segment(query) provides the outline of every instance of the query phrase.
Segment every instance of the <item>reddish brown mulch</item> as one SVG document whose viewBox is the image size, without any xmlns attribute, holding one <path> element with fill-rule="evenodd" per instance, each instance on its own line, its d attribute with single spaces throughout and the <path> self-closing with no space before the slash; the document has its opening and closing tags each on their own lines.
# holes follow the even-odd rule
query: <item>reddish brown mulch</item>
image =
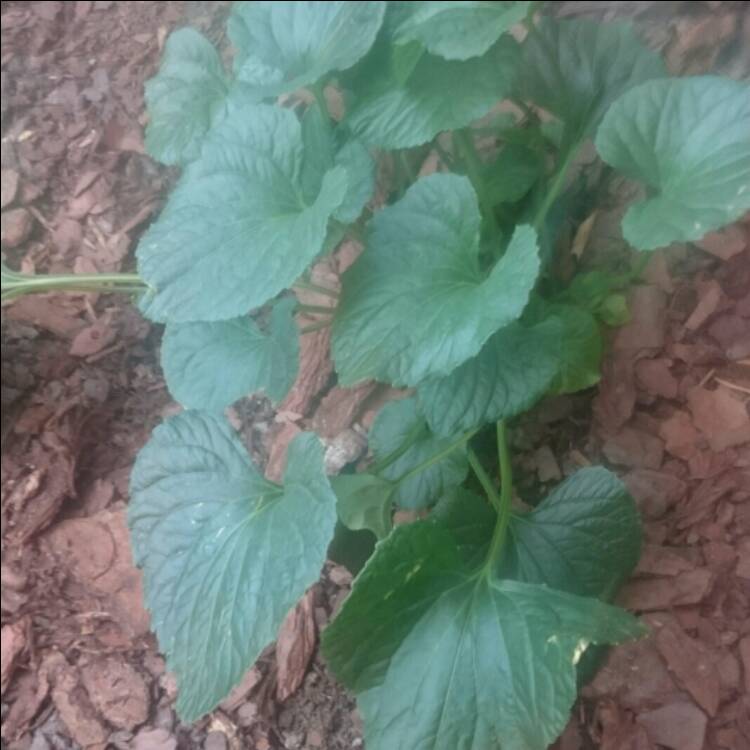
<svg viewBox="0 0 750 750">
<path fill-rule="evenodd" d="M 122 297 L 60 295 L 23 299 L 4 309 L 2 336 L 2 737 L 12 750 L 87 747 L 169 750 L 178 747 L 341 750 L 362 746 L 361 725 L 352 702 L 332 680 L 315 649 L 316 636 L 343 599 L 351 576 L 333 565 L 283 626 L 277 649 L 270 648 L 223 707 L 192 727 L 179 724 L 173 710 L 175 686 L 159 656 L 142 607 L 139 574 L 132 567 L 124 521 L 128 476 L 134 456 L 157 421 L 175 408 L 164 388 L 157 360 L 159 334 Z M 578 466 L 603 461 L 624 475 L 644 515 L 647 542 L 637 575 L 622 594 L 622 602 L 643 613 L 653 630 L 648 640 L 616 649 L 580 701 L 559 748 L 737 750 L 750 746 L 750 455 L 747 401 L 750 394 L 750 254 L 746 223 L 695 246 L 656 254 L 631 299 L 632 322 L 615 334 L 592 415 L 591 393 L 546 403 L 522 421 L 514 434 L 521 493 L 533 497 Z M 159 208 L 174 177 L 143 154 L 143 81 L 154 73 L 165 36 L 173 26 L 190 23 L 220 41 L 227 2 L 44 2 L 2 3 L 2 242 L 10 266 L 39 271 L 130 269 L 137 236 Z M 327 461 L 332 470 L 363 456 L 372 415 L 395 393 L 370 387 L 343 389 L 333 386 L 326 331 L 303 338 L 303 367 L 297 386 L 276 415 L 259 399 L 245 400 L 233 415 L 252 453 L 277 472 L 289 438 L 312 424 L 328 441 Z M 635 15 L 655 46 L 664 47 L 672 70 L 741 72 L 748 63 L 748 14 L 741 3 L 648 4 L 642 3 L 560 3 L 560 14 Z M 357 249 L 345 246 L 318 278 L 331 285 Z M 588 245 L 612 233 L 601 215 Z"/>
</svg>

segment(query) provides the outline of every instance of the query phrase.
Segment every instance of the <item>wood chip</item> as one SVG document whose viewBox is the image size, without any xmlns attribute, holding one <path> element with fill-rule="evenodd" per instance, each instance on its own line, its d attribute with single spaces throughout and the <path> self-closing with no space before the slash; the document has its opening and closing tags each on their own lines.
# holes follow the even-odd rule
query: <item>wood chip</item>
<svg viewBox="0 0 750 750">
<path fill-rule="evenodd" d="M 706 283 L 700 291 L 700 298 L 695 308 L 685 323 L 685 327 L 692 331 L 696 331 L 715 313 L 718 308 L 723 296 L 723 292 L 721 287 L 717 281 L 712 279 Z"/>
<path fill-rule="evenodd" d="M 276 645 L 276 653 L 278 672 L 276 694 L 279 702 L 284 702 L 297 690 L 302 683 L 315 648 L 317 632 L 314 615 L 314 589 L 307 591 L 295 608 L 287 615 L 280 629 Z"/>
<path fill-rule="evenodd" d="M 26 637 L 27 625 L 25 619 L 12 624 L 4 625 L 0 633 L 0 695 L 4 694 L 15 668 L 17 660 L 26 648 L 27 641 Z"/>
<path fill-rule="evenodd" d="M 645 728 L 651 740 L 657 744 L 675 750 L 703 750 L 707 723 L 707 719 L 704 713 L 692 703 L 686 702 L 676 702 L 651 711 L 640 714 L 637 718 L 637 722 Z"/>
</svg>

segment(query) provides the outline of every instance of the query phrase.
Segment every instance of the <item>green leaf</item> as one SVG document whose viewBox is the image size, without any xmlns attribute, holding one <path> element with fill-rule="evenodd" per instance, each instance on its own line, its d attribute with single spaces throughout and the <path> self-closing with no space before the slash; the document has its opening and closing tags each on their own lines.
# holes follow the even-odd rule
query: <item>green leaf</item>
<svg viewBox="0 0 750 750">
<path fill-rule="evenodd" d="M 484 54 L 512 26 L 524 19 L 530 7 L 531 2 L 512 2 L 456 1 L 434 1 L 406 3 L 409 13 L 395 29 L 395 39 L 399 44 L 413 41 L 420 42 L 430 53 L 452 60 L 463 60 Z"/>
<path fill-rule="evenodd" d="M 527 309 L 526 323 L 539 323 L 553 318 L 561 328 L 556 355 L 558 366 L 558 373 L 550 387 L 551 393 L 571 393 L 588 388 L 599 382 L 601 375 L 601 362 L 603 354 L 603 342 L 601 332 L 595 318 L 588 310 L 575 305 L 544 301 L 540 298 L 534 298 Z"/>
<path fill-rule="evenodd" d="M 249 458 L 240 440 L 222 419 L 198 412 L 184 412 L 158 426 L 137 459 L 132 473 L 129 518 L 135 561 L 144 571 L 145 598 L 168 669 L 176 674 L 179 690 L 177 709 L 183 722 L 190 723 L 215 707 L 237 684 L 265 646 L 275 638 L 279 625 L 307 588 L 318 579 L 336 523 L 335 498 L 323 469 L 323 448 L 315 435 L 302 433 L 290 444 L 283 488 L 264 479 Z"/>
<path fill-rule="evenodd" d="M 331 478 L 331 485 L 337 497 L 337 510 L 339 519 L 349 529 L 355 531 L 366 529 L 372 531 L 378 539 L 383 539 L 389 534 L 392 527 L 392 511 L 393 507 L 392 496 L 394 487 L 391 482 L 371 474 L 359 473 L 360 474 L 339 475 Z"/>
<path fill-rule="evenodd" d="M 465 360 L 477 354 L 486 340 L 498 329 L 520 317 L 540 269 L 534 229 L 527 226 L 517 227 L 504 256 L 487 275 L 479 267 L 480 216 L 475 192 L 467 178 L 448 174 L 433 174 L 414 183 L 399 202 L 378 212 L 370 223 L 365 251 L 343 278 L 343 292 L 333 326 L 332 351 L 341 383 L 348 385 L 371 377 L 397 385 L 413 386 L 429 376 L 446 375 Z"/>
<path fill-rule="evenodd" d="M 438 523 L 450 532 L 464 562 L 470 569 L 479 566 L 485 559 L 497 519 L 496 513 L 486 498 L 462 487 L 457 487 L 448 491 L 437 503 L 430 514 L 430 519 Z"/>
<path fill-rule="evenodd" d="M 533 327 L 525 327 L 518 323 L 513 323 L 499 330 L 487 342 L 478 355 L 466 361 L 447 376 L 424 381 L 418 388 L 419 406 L 432 430 L 437 434 L 447 436 L 501 419 L 512 417 L 528 409 L 549 390 L 559 371 L 558 358 L 563 327 L 559 320 L 551 318 Z"/>
<path fill-rule="evenodd" d="M 344 70 L 355 64 L 371 47 L 383 20 L 386 2 L 236 2 L 228 23 L 228 33 L 236 52 L 234 68 L 237 79 L 263 97 L 272 97 L 314 84 L 329 73 Z"/>
<path fill-rule="evenodd" d="M 514 85 L 519 59 L 518 44 L 511 37 L 503 37 L 482 57 L 462 62 L 450 61 L 425 53 L 420 56 L 409 76 L 404 80 L 402 64 L 398 73 L 392 61 L 383 65 L 373 65 L 373 74 L 363 80 L 356 93 L 359 97 L 344 121 L 365 144 L 388 149 L 399 149 L 417 146 L 432 140 L 440 131 L 461 128 L 488 113 L 494 104 L 508 95 Z"/>
<path fill-rule="evenodd" d="M 530 149 L 521 145 L 511 144 L 506 145 L 495 160 L 484 168 L 484 181 L 488 202 L 495 204 L 517 201 L 524 197 L 543 173 L 542 164 L 539 156 Z"/>
<path fill-rule="evenodd" d="M 614 474 L 601 467 L 581 469 L 561 483 L 546 499 L 527 515 L 513 515 L 510 527 L 511 542 L 502 570 L 503 576 L 531 583 L 541 583 L 572 594 L 610 599 L 633 571 L 640 557 L 642 538 L 641 524 L 635 503 L 625 487 Z"/>
<path fill-rule="evenodd" d="M 417 412 L 415 397 L 388 403 L 377 415 L 369 435 L 369 446 L 377 462 L 384 459 L 409 441 L 411 446 L 377 474 L 395 482 L 450 448 L 455 441 L 437 437 L 430 432 L 424 420 Z M 465 449 L 461 448 L 452 451 L 425 469 L 399 482 L 393 491 L 392 498 L 400 507 L 411 509 L 424 507 L 434 502 L 447 490 L 462 483 L 468 472 L 468 464 Z"/>
<path fill-rule="evenodd" d="M 605 604 L 535 585 L 467 574 L 450 533 L 436 523 L 420 522 L 397 528 L 378 548 L 357 579 L 339 615 L 323 635 L 324 655 L 339 678 L 358 694 L 358 704 L 365 721 L 365 740 L 368 750 L 485 750 L 502 745 L 504 750 L 545 750 L 564 728 L 576 695 L 576 664 L 589 643 L 615 643 L 642 635 L 643 629 L 630 614 Z"/>
<path fill-rule="evenodd" d="M 141 311 L 152 320 L 182 322 L 223 320 L 239 316 L 264 304 L 295 281 L 323 247 L 329 217 L 343 203 L 348 186 L 346 171 L 339 166 L 326 172 L 315 200 L 303 198 L 300 174 L 303 158 L 303 145 L 299 122 L 292 111 L 264 105 L 255 105 L 238 96 L 228 99 L 226 116 L 211 129 L 204 142 L 200 158 L 188 166 L 161 215 L 142 238 L 137 251 L 139 274 L 154 290 L 141 298 Z"/>
<path fill-rule="evenodd" d="M 519 86 L 521 95 L 560 118 L 565 124 L 564 145 L 570 146 L 592 135 L 612 102 L 625 91 L 646 80 L 666 76 L 667 72 L 660 57 L 643 45 L 630 24 L 618 22 L 605 24 L 581 19 L 560 21 L 545 16 L 528 35 L 523 46 L 523 61 Z"/>
<path fill-rule="evenodd" d="M 708 76 L 648 82 L 626 93 L 611 106 L 597 133 L 596 147 L 602 159 L 631 178 L 646 183 L 648 198 L 629 207 L 622 224 L 625 239 L 639 250 L 650 250 L 673 243 L 698 240 L 711 231 L 733 222 L 750 209 L 750 84 L 723 78 Z"/>
<path fill-rule="evenodd" d="M 199 157 L 202 140 L 220 112 L 228 89 L 228 82 L 219 55 L 211 43 L 193 28 L 183 28 L 170 34 L 166 42 L 158 74 L 145 83 L 145 95 L 149 120 L 146 130 L 145 143 L 149 155 L 166 165 L 185 164 Z"/>
<path fill-rule="evenodd" d="M 262 331 L 249 316 L 216 322 L 170 323 L 166 326 L 161 353 L 162 366 L 169 391 L 175 399 L 188 408 L 198 408 L 213 412 L 220 412 L 227 406 L 246 395 L 261 390 L 275 403 L 284 398 L 295 381 L 298 369 L 299 353 L 298 331 L 293 316 L 296 301 L 287 297 L 274 305 L 267 333 Z"/>
<path fill-rule="evenodd" d="M 355 222 L 368 200 L 372 197 L 375 186 L 375 162 L 366 148 L 357 140 L 349 140 L 338 150 L 336 143 L 336 134 L 331 126 L 330 119 L 316 103 L 308 107 L 302 120 L 302 136 L 305 150 L 302 174 L 303 190 L 307 201 L 312 201 L 319 191 L 326 172 L 335 166 L 341 166 L 347 173 L 347 191 L 342 203 L 333 213 L 333 217 L 344 224 Z"/>
</svg>

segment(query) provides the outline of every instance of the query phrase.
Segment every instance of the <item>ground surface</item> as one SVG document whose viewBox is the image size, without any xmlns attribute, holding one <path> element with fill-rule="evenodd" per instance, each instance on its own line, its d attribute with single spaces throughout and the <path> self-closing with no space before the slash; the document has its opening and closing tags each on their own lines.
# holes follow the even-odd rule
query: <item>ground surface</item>
<svg viewBox="0 0 750 750">
<path fill-rule="evenodd" d="M 351 700 L 337 687 L 314 650 L 316 635 L 346 594 L 349 577 L 343 567 L 331 566 L 285 625 L 277 648 L 269 648 L 235 697 L 194 727 L 180 726 L 172 710 L 175 688 L 156 650 L 140 600 L 140 580 L 130 561 L 123 515 L 130 465 L 154 424 L 174 410 L 158 368 L 159 331 L 146 324 L 124 298 L 91 295 L 24 298 L 4 310 L 2 336 L 2 745 L 15 750 L 80 747 L 254 749 L 362 747 L 361 725 Z M 615 334 L 599 391 L 543 404 L 514 431 L 520 489 L 532 498 L 582 464 L 603 462 L 618 471 L 633 490 L 645 520 L 647 543 L 638 573 L 620 598 L 653 625 L 649 639 L 612 651 L 606 666 L 585 690 L 559 748 L 738 750 L 750 746 L 750 337 L 750 224 L 744 223 L 696 247 L 677 247 L 655 255 L 631 298 L 632 322 Z M 219 42 L 227 2 L 3 2 L 2 17 L 2 244 L 11 267 L 42 271 L 130 269 L 135 241 L 162 203 L 175 175 L 155 165 L 143 152 L 143 81 L 154 73 L 164 36 L 175 26 L 191 22 Z M 350 459 L 364 450 L 363 432 L 387 395 L 366 386 L 355 391 L 332 388 L 325 332 L 304 337 L 302 377 L 278 416 L 254 399 L 240 404 L 234 417 L 255 457 L 277 464 L 290 437 L 310 423 Z M 560 3 L 560 14 L 632 15 L 675 72 L 719 69 L 738 77 L 750 71 L 750 24 L 742 3 Z M 624 250 L 612 240 L 616 210 L 598 215 L 582 261 Z M 348 258 L 344 251 L 327 273 L 335 274 Z"/>
</svg>

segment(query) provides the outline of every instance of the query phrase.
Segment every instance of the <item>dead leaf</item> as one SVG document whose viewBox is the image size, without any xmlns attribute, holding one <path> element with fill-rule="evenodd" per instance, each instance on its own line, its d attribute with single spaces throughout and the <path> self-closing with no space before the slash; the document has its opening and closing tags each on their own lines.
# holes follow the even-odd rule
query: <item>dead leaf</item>
<svg viewBox="0 0 750 750">
<path fill-rule="evenodd" d="M 276 646 L 276 655 L 278 670 L 276 693 L 279 702 L 284 702 L 298 689 L 304 678 L 315 648 L 316 638 L 316 627 L 314 615 L 314 589 L 309 589 L 294 609 L 287 615 L 280 629 Z"/>
<path fill-rule="evenodd" d="M 571 255 L 577 259 L 581 258 L 588 244 L 597 215 L 599 211 L 595 210 L 578 226 L 571 248 Z"/>
</svg>

